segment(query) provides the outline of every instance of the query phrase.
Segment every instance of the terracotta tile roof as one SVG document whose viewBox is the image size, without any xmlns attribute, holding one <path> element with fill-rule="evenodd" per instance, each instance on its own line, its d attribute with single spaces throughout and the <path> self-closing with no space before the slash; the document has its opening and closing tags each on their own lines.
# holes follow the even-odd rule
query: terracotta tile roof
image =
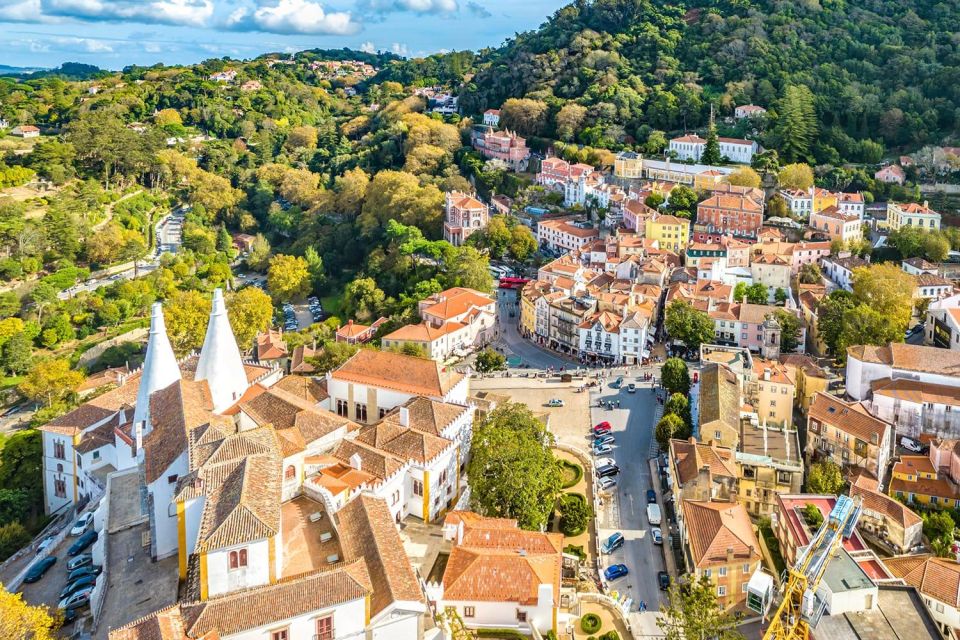
<svg viewBox="0 0 960 640">
<path fill-rule="evenodd" d="M 114 434 L 115 430 L 120 429 L 124 426 L 120 419 L 123 413 L 117 413 L 110 420 L 99 426 L 83 433 L 79 444 L 75 446 L 75 450 L 81 454 L 89 452 L 104 446 L 114 444 L 115 440 Z M 130 424 L 129 421 L 132 417 L 132 411 L 125 416 L 127 422 L 124 424 Z"/>
<path fill-rule="evenodd" d="M 552 586 L 555 599 L 559 596 L 561 575 L 563 534 L 526 531 L 510 526 L 502 519 L 498 519 L 488 525 L 484 519 L 476 520 L 468 516 L 461 515 L 464 531 L 463 539 L 452 550 L 443 576 L 444 598 L 453 600 L 518 603 L 524 605 L 534 604 L 538 601 L 540 585 L 547 584 Z"/>
<path fill-rule="evenodd" d="M 746 303 L 739 304 L 738 317 L 740 321 L 752 324 L 762 324 L 768 315 L 775 313 L 779 307 L 768 305 L 758 305 Z"/>
<path fill-rule="evenodd" d="M 806 375 L 819 378 L 827 378 L 829 375 L 827 371 L 819 366 L 810 356 L 803 354 L 782 354 L 780 357 L 780 363 L 789 368 L 802 369 Z"/>
<path fill-rule="evenodd" d="M 922 594 L 955 608 L 960 608 L 960 563 L 943 558 L 938 558 L 928 554 L 919 555 L 897 556 L 883 561 L 887 569 L 895 576 L 918 589 Z"/>
<path fill-rule="evenodd" d="M 258 361 L 277 359 L 287 356 L 288 354 L 286 342 L 282 339 L 282 333 L 271 329 L 266 332 L 256 335 L 256 352 Z"/>
<path fill-rule="evenodd" d="M 923 372 L 954 376 L 960 376 L 960 351 L 920 345 L 912 345 L 904 343 L 891 343 L 880 347 L 868 345 L 852 346 L 847 349 L 848 357 L 852 357 L 858 360 L 878 364 L 885 364 L 901 370 Z"/>
<path fill-rule="evenodd" d="M 342 325 L 336 332 L 336 336 L 344 338 L 355 338 L 368 331 L 371 327 L 368 325 L 364 325 L 351 320 L 346 323 L 348 324 Z"/>
<path fill-rule="evenodd" d="M 406 461 L 397 455 L 370 445 L 365 442 L 352 439 L 343 439 L 336 447 L 333 454 L 336 458 L 349 465 L 354 455 L 359 456 L 360 462 L 360 469 L 373 475 L 380 481 L 390 478 L 405 467 Z"/>
<path fill-rule="evenodd" d="M 412 429 L 393 422 L 382 422 L 361 429 L 355 440 L 377 449 L 388 452 L 402 460 L 411 460 L 424 464 L 430 462 L 453 445 L 451 440 L 425 432 Z"/>
<path fill-rule="evenodd" d="M 316 404 L 321 402 L 329 397 L 326 387 L 326 380 L 308 376 L 294 375 L 282 377 L 272 388 L 285 391 L 307 401 Z"/>
<path fill-rule="evenodd" d="M 749 213 L 762 213 L 763 209 L 762 205 L 750 197 L 733 195 L 719 194 L 715 194 L 698 204 L 698 210 L 700 207 L 743 211 Z"/>
<path fill-rule="evenodd" d="M 481 202 L 471 195 L 458 192 L 452 192 L 449 194 L 451 201 L 451 205 L 456 208 L 468 210 L 482 209 L 486 209 L 486 205 Z"/>
<path fill-rule="evenodd" d="M 414 341 L 431 343 L 451 333 L 462 330 L 468 326 L 459 322 L 447 322 L 440 327 L 436 327 L 425 322 L 420 323 L 407 325 L 401 327 L 387 335 L 383 336 L 384 340 Z"/>
<path fill-rule="evenodd" d="M 738 474 L 735 466 L 733 452 L 727 447 L 718 447 L 694 441 L 671 439 L 670 444 L 670 457 L 675 460 L 678 476 L 677 480 L 682 485 L 696 478 L 701 468 L 708 466 L 711 476 L 737 478 Z"/>
<path fill-rule="evenodd" d="M 906 528 L 911 527 L 922 522 L 921 517 L 897 500 L 876 490 L 878 483 L 861 475 L 850 486 L 849 497 L 862 496 L 864 508 L 876 512 Z"/>
<path fill-rule="evenodd" d="M 915 276 L 916 280 L 918 286 L 951 286 L 952 282 L 951 281 L 934 274 L 926 273 L 922 273 Z"/>
<path fill-rule="evenodd" d="M 127 366 L 109 368 L 99 372 L 88 375 L 84 382 L 77 388 L 77 392 L 82 394 L 87 391 L 92 391 L 108 385 L 119 385 L 130 372 Z"/>
<path fill-rule="evenodd" d="M 823 392 L 817 392 L 814 397 L 809 410 L 809 417 L 820 421 L 848 433 L 865 442 L 879 445 L 890 425 L 882 420 L 871 415 L 858 403 L 848 403 L 836 397 Z"/>
<path fill-rule="evenodd" d="M 176 604 L 129 623 L 124 626 L 109 632 L 109 640 L 186 640 L 191 637 L 186 635 L 182 613 L 181 604 Z M 210 635 L 203 640 L 219 640 L 219 634 L 215 631 Z"/>
<path fill-rule="evenodd" d="M 859 215 L 852 213 L 846 213 L 834 205 L 831 205 L 818 212 L 811 213 L 811 217 L 818 216 L 839 220 L 844 222 L 848 222 L 856 220 L 859 220 Z"/>
<path fill-rule="evenodd" d="M 499 528 L 504 529 L 519 529 L 516 519 L 506 518 L 501 518 L 485 517 L 471 511 L 463 511 L 455 510 L 447 513 L 444 520 L 444 526 L 455 526 L 462 523 L 466 526 L 474 526 L 482 524 L 484 528 L 489 529 Z"/>
<path fill-rule="evenodd" d="M 124 384 L 84 403 L 70 412 L 51 421 L 40 428 L 40 430 L 70 436 L 75 435 L 81 431 L 110 417 L 124 406 L 134 406 L 136 399 L 141 375 L 139 371 L 128 378 Z"/>
<path fill-rule="evenodd" d="M 362 493 L 336 513 L 339 537 L 346 562 L 361 558 L 365 561 L 373 590 L 371 598 L 371 613 L 375 616 L 395 601 L 426 603 L 418 580 L 406 555 L 397 529 L 385 500 Z"/>
<path fill-rule="evenodd" d="M 701 371 L 699 387 L 700 391 L 698 420 L 701 427 L 716 422 L 722 423 L 739 432 L 740 420 L 740 388 L 735 374 L 727 368 L 719 364 L 711 363 L 703 367 Z"/>
<path fill-rule="evenodd" d="M 733 144 L 751 146 L 755 143 L 750 140 L 744 139 L 730 138 L 722 137 L 718 137 L 718 141 Z"/>
<path fill-rule="evenodd" d="M 933 464 L 927 456 L 923 455 L 904 455 L 894 464 L 893 473 L 916 474 L 924 473 L 936 475 L 937 471 Z"/>
<path fill-rule="evenodd" d="M 464 375 L 445 368 L 431 360 L 384 351 L 362 349 L 329 375 L 336 379 L 385 388 L 413 394 L 439 398 L 445 395 L 464 379 Z"/>
<path fill-rule="evenodd" d="M 683 499 L 682 510 L 692 559 L 698 568 L 704 568 L 714 565 L 727 565 L 728 550 L 732 550 L 736 562 L 741 563 L 745 560 L 751 562 L 759 558 L 759 544 L 753 530 L 752 523 L 743 505 L 738 503 L 694 501 Z"/>
<path fill-rule="evenodd" d="M 359 488 L 366 484 L 376 484 L 376 477 L 371 474 L 349 466 L 341 462 L 336 462 L 335 464 L 322 468 L 317 475 L 311 477 L 309 481 L 325 488 L 333 495 L 337 496 L 345 491 L 351 491 Z M 309 456 L 304 462 L 310 465 L 313 461 Z"/>
<path fill-rule="evenodd" d="M 452 288 L 434 295 L 421 302 L 421 315 L 430 315 L 445 320 L 452 319 L 463 315 L 474 308 L 484 308 L 495 304 L 495 299 L 491 296 L 469 288 Z"/>
<path fill-rule="evenodd" d="M 912 481 L 905 480 L 901 478 L 893 477 L 890 481 L 890 493 L 895 496 L 898 491 L 907 497 L 910 494 L 929 496 L 934 496 L 944 500 L 956 500 L 960 499 L 960 490 L 954 485 L 944 478 L 936 478 L 934 479 L 922 478 Z"/>
<path fill-rule="evenodd" d="M 871 384 L 873 394 L 890 397 L 918 404 L 925 403 L 943 404 L 954 406 L 960 405 L 960 388 L 923 382 L 901 378 L 895 379 L 878 379 Z"/>
<path fill-rule="evenodd" d="M 763 380 L 768 370 L 770 375 L 769 380 L 778 384 L 789 385 L 794 385 L 795 383 L 788 369 L 778 361 L 768 360 L 757 357 L 752 360 L 754 374 L 759 380 Z"/>
<path fill-rule="evenodd" d="M 686 135 L 672 139 L 671 142 L 694 143 L 701 144 L 705 144 L 706 140 L 702 138 L 695 134 L 688 134 Z"/>
<path fill-rule="evenodd" d="M 351 431 L 359 429 L 359 425 L 330 411 L 318 407 L 312 402 L 280 388 L 273 387 L 251 400 L 240 405 L 240 409 L 260 426 L 270 425 L 279 431 L 296 430 L 300 437 L 295 440 L 308 444 L 326 436 L 342 428 Z"/>
<path fill-rule="evenodd" d="M 436 401 L 425 397 L 419 396 L 409 400 L 399 407 L 395 408 L 385 415 L 381 422 L 391 424 L 401 425 L 401 408 L 405 408 L 408 416 L 406 426 L 419 431 L 437 436 L 442 436 L 445 429 L 456 420 L 468 412 L 469 408 L 461 405 Z"/>
<path fill-rule="evenodd" d="M 930 270 L 937 269 L 937 265 L 931 263 L 920 257 L 913 257 L 908 259 L 904 259 L 901 263 L 906 264 L 918 269 L 925 270 Z"/>
</svg>

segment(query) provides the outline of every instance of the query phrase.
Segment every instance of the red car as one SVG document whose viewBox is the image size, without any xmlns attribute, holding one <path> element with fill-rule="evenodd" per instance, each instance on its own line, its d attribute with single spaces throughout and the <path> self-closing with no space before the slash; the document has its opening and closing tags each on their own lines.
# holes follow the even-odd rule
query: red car
<svg viewBox="0 0 960 640">
<path fill-rule="evenodd" d="M 608 421 L 604 421 L 594 426 L 592 430 L 594 435 L 600 435 L 608 433 L 613 429 Z"/>
</svg>

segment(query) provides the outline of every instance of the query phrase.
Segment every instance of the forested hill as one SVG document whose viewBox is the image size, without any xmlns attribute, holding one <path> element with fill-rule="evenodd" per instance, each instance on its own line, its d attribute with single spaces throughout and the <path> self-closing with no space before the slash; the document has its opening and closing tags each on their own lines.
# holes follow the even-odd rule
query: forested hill
<svg viewBox="0 0 960 640">
<path fill-rule="evenodd" d="M 773 111 L 764 141 L 777 146 L 776 114 L 799 108 L 796 102 L 813 101 L 819 130 L 798 154 L 818 161 L 855 160 L 876 155 L 877 147 L 858 144 L 868 138 L 886 147 L 916 147 L 957 133 L 960 121 L 960 0 L 690 0 L 682 3 L 641 0 L 579 0 L 557 11 L 539 30 L 521 34 L 498 49 L 482 52 L 475 64 L 476 74 L 462 87 L 461 106 L 470 114 L 501 105 L 508 98 L 530 97 L 545 102 L 551 111 L 543 134 L 573 137 L 584 144 L 644 143 L 652 129 L 673 132 L 706 124 L 711 103 L 728 116 L 735 104 L 756 103 Z M 789 101 L 781 102 L 790 85 L 808 87 L 813 96 L 795 90 Z M 586 107 L 586 113 L 572 106 L 557 123 L 556 113 L 569 101 Z"/>
</svg>

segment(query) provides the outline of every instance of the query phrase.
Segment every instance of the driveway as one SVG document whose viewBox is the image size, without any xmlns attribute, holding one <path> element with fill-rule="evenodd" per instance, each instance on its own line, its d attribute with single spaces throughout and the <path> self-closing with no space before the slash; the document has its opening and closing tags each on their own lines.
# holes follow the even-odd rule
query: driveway
<svg viewBox="0 0 960 640">
<path fill-rule="evenodd" d="M 621 469 L 617 488 L 598 515 L 598 533 L 601 540 L 618 530 L 624 535 L 625 543 L 621 549 L 604 558 L 603 567 L 618 563 L 626 564 L 630 572 L 625 578 L 620 578 L 609 585 L 609 589 L 627 592 L 634 601 L 633 611 L 644 600 L 648 611 L 655 611 L 659 608 L 663 594 L 657 584 L 657 572 L 665 569 L 662 547 L 653 544 L 646 516 L 646 491 L 653 487 L 648 459 L 656 453 L 657 444 L 653 436 L 653 416 L 657 405 L 655 393 L 649 382 L 636 382 L 636 370 L 624 379 L 624 386 L 633 380 L 639 386 L 634 394 L 611 388 L 609 381 L 598 391 L 591 393 L 592 424 L 609 421 L 617 441 L 613 454 Z M 621 407 L 608 410 L 594 407 L 601 398 L 607 401 L 619 401 Z M 665 521 L 660 526 L 666 534 L 667 526 Z"/>
</svg>

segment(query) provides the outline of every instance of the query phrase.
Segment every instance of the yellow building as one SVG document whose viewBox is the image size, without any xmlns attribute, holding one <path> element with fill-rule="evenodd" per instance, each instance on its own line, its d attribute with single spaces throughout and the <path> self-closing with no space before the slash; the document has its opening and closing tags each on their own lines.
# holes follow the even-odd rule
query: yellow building
<svg viewBox="0 0 960 640">
<path fill-rule="evenodd" d="M 755 399 L 754 408 L 759 418 L 760 423 L 770 426 L 785 427 L 792 425 L 792 418 L 796 386 L 787 368 L 779 362 L 774 360 L 766 360 L 758 357 L 753 359 L 753 376 L 752 383 L 755 387 L 752 395 Z"/>
<path fill-rule="evenodd" d="M 519 297 L 520 307 L 520 318 L 519 325 L 521 330 L 521 334 L 525 336 L 533 336 L 536 329 L 536 314 L 535 301 L 542 295 L 538 281 L 532 280 L 524 286 Z"/>
<path fill-rule="evenodd" d="M 726 176 L 724 172 L 719 171 L 715 169 L 710 169 L 694 175 L 694 188 L 697 190 L 711 190 L 717 188 L 723 181 Z"/>
<path fill-rule="evenodd" d="M 926 231 L 940 230 L 941 215 L 929 208 L 926 201 L 921 205 L 914 203 L 907 203 L 901 204 L 889 202 L 887 206 L 887 228 L 891 231 L 896 231 L 903 227 L 914 227 Z"/>
<path fill-rule="evenodd" d="M 684 250 L 689 242 L 690 220 L 670 215 L 656 215 L 646 219 L 645 234 L 646 238 L 659 241 L 660 248 L 677 252 Z"/>
<path fill-rule="evenodd" d="M 844 469 L 853 468 L 865 469 L 875 477 L 883 477 L 892 448 L 893 429 L 891 424 L 871 415 L 862 404 L 847 402 L 829 394 L 820 392 L 815 394 L 808 412 L 806 453 L 810 462 L 828 458 Z"/>
<path fill-rule="evenodd" d="M 797 430 L 770 428 L 744 421 L 741 426 L 740 442 L 736 457 L 738 472 L 738 501 L 752 517 L 769 516 L 775 510 L 777 494 L 792 494 L 800 492 L 804 473 L 804 465 L 799 445 Z"/>
<path fill-rule="evenodd" d="M 780 357 L 780 361 L 791 373 L 796 385 L 794 404 L 806 416 L 814 397 L 819 392 L 826 392 L 830 381 L 834 377 L 816 363 L 810 356 L 802 354 L 785 354 Z"/>
<path fill-rule="evenodd" d="M 904 455 L 893 467 L 889 490 L 889 495 L 915 504 L 917 503 L 942 508 L 951 508 L 960 507 L 960 489 L 946 478 L 939 477 L 937 469 L 928 457 L 923 455 L 911 456 Z"/>
<path fill-rule="evenodd" d="M 614 171 L 614 176 L 619 178 L 630 179 L 638 179 L 642 178 L 643 159 L 641 155 L 634 152 L 625 152 L 619 152 L 615 158 Z"/>
<path fill-rule="evenodd" d="M 839 207 L 838 194 L 822 188 L 814 188 L 812 191 L 812 212 L 820 212 L 830 207 Z"/>
</svg>

